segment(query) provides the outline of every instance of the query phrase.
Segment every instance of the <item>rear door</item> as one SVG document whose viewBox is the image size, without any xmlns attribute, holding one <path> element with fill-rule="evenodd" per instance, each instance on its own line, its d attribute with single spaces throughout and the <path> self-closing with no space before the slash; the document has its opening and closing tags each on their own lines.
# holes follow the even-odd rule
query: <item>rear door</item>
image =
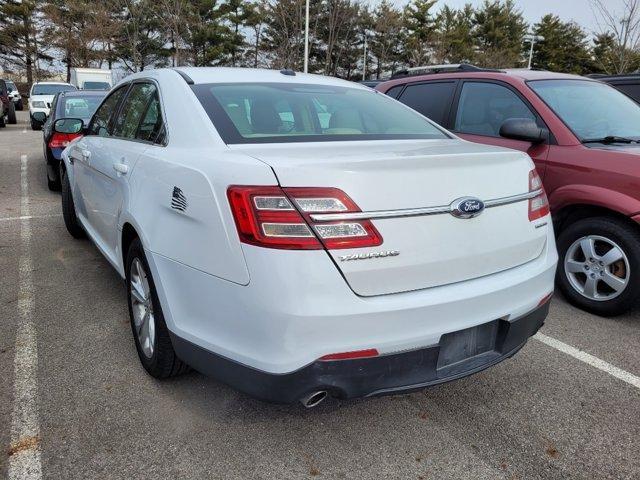
<svg viewBox="0 0 640 480">
<path fill-rule="evenodd" d="M 464 80 L 460 86 L 451 116 L 451 130 L 463 138 L 474 142 L 506 147 L 522 151 L 528 154 L 534 161 L 539 175 L 543 178 L 546 167 L 546 162 L 549 152 L 549 142 L 534 144 L 530 142 L 503 138 L 499 133 L 502 124 L 507 120 L 513 118 L 527 118 L 536 121 L 540 127 L 547 128 L 543 121 L 530 104 L 513 88 L 500 82 L 473 80 Z"/>
</svg>

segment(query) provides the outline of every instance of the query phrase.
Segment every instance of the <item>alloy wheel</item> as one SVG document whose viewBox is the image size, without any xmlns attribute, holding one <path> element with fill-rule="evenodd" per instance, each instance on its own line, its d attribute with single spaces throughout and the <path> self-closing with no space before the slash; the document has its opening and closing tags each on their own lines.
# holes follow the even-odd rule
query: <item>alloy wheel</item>
<svg viewBox="0 0 640 480">
<path fill-rule="evenodd" d="M 155 338 L 156 334 L 155 329 L 155 321 L 151 296 L 151 291 L 145 269 L 140 259 L 136 257 L 133 260 L 130 272 L 130 294 L 134 325 L 140 347 L 147 358 L 151 358 L 154 352 Z"/>
<path fill-rule="evenodd" d="M 629 283 L 630 271 L 630 266 L 628 258 L 622 248 L 612 240 L 602 236 L 594 235 L 589 235 L 577 239 L 568 249 L 564 259 L 564 267 L 566 275 L 572 287 L 583 296 L 593 301 L 606 301 L 617 297 L 623 292 Z"/>
</svg>

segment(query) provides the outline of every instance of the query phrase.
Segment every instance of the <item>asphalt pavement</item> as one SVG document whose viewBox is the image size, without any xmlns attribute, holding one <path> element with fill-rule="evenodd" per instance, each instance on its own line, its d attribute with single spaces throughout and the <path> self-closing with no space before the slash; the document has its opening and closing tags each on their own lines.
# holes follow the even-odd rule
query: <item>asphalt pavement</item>
<svg viewBox="0 0 640 480">
<path fill-rule="evenodd" d="M 195 372 L 164 382 L 147 376 L 139 363 L 131 335 L 124 283 L 90 242 L 74 240 L 66 231 L 60 213 L 60 194 L 47 190 L 41 132 L 30 130 L 26 112 L 19 112 L 19 123 L 0 130 L 0 443 L 0 479 L 306 479 L 636 479 L 640 478 L 640 311 L 609 320 L 574 309 L 557 295 L 541 336 L 531 340 L 515 357 L 474 376 L 412 394 L 355 401 L 329 400 L 315 409 L 265 404 Z"/>
</svg>

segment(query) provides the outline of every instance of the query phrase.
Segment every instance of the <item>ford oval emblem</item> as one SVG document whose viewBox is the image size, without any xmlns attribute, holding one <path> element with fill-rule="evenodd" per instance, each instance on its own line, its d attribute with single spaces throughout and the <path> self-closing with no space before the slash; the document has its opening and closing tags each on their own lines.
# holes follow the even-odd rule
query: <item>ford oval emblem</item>
<svg viewBox="0 0 640 480">
<path fill-rule="evenodd" d="M 454 217 L 465 219 L 473 218 L 479 216 L 485 208 L 485 205 L 483 201 L 474 197 L 465 197 L 454 200 L 450 206 L 451 211 L 450 212 Z"/>
</svg>

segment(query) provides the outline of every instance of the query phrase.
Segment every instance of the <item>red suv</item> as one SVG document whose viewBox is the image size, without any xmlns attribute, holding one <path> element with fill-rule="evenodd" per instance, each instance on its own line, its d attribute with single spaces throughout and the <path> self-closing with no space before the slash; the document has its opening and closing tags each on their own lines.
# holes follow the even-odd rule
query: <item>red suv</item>
<svg viewBox="0 0 640 480">
<path fill-rule="evenodd" d="M 575 305 L 601 315 L 616 315 L 625 312 L 640 301 L 640 106 L 611 86 L 596 80 L 578 76 L 531 70 L 489 70 L 467 65 L 448 65 L 411 69 L 389 81 L 379 84 L 376 89 L 399 100 L 461 137 L 470 141 L 518 149 L 531 155 L 543 180 L 553 213 L 560 259 L 556 282 L 567 298 Z"/>
</svg>

